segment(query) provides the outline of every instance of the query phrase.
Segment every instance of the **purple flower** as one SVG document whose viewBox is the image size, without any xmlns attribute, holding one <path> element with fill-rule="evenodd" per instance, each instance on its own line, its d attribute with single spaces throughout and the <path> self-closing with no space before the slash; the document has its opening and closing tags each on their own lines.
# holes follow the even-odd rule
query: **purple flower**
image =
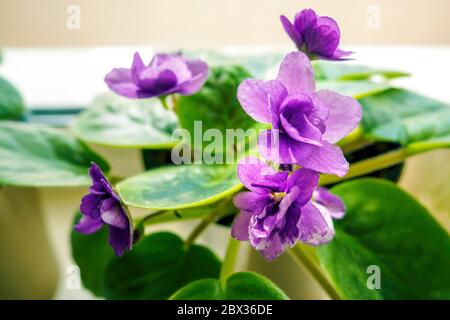
<svg viewBox="0 0 450 320">
<path fill-rule="evenodd" d="M 307 56 L 301 52 L 292 52 L 287 55 L 282 62 L 276 80 L 267 81 L 248 79 L 241 83 L 238 89 L 238 98 L 243 109 L 254 119 L 259 122 L 272 124 L 272 128 L 261 132 L 259 138 L 259 151 L 264 158 L 280 164 L 297 164 L 305 168 L 320 172 L 342 176 L 348 172 L 348 164 L 340 148 L 334 144 L 353 130 L 361 120 L 362 109 L 359 103 L 352 97 L 344 96 L 329 90 L 321 90 L 315 93 L 315 81 L 312 66 Z"/>
<path fill-rule="evenodd" d="M 200 60 L 187 59 L 177 54 L 156 54 L 148 66 L 145 66 L 139 54 L 136 51 L 131 69 L 123 68 L 117 68 L 108 73 L 105 78 L 105 82 L 111 90 L 120 95 L 130 98 L 147 98 L 161 96 L 176 93 L 183 95 L 190 95 L 200 90 L 208 76 L 208 68 L 207 64 Z"/>
<path fill-rule="evenodd" d="M 328 215 L 335 219 L 340 219 L 344 217 L 345 213 L 345 206 L 342 200 L 337 196 L 333 194 L 323 187 L 318 187 L 313 194 L 313 199 L 317 207 L 322 208 L 327 211 Z"/>
<path fill-rule="evenodd" d="M 133 232 L 131 219 L 127 213 L 127 211 L 122 205 L 119 196 L 115 193 L 110 184 L 99 167 L 93 162 L 89 170 L 89 174 L 92 179 L 93 183 L 89 190 L 89 194 L 83 197 L 80 206 L 80 210 L 83 215 L 78 224 L 75 225 L 75 230 L 80 233 L 87 234 L 91 234 L 101 229 L 104 224 L 108 225 L 109 229 L 109 242 L 118 257 L 122 256 L 125 250 L 131 250 L 133 241 Z"/>
<path fill-rule="evenodd" d="M 322 59 L 331 60 L 342 60 L 353 52 L 344 51 L 338 48 L 340 40 L 340 30 L 335 20 L 329 17 L 323 16 L 319 16 L 311 9 L 305 9 L 296 14 L 293 24 L 283 15 L 279 17 L 286 32 L 296 45 L 299 50 L 304 52 L 313 58 L 317 57 Z"/>
<path fill-rule="evenodd" d="M 241 181 L 249 191 L 237 194 L 234 199 L 234 204 L 240 211 L 232 226 L 232 235 L 235 239 L 243 241 L 249 240 L 252 246 L 257 250 L 268 260 L 272 260 L 279 256 L 287 247 L 292 246 L 299 240 L 312 245 L 317 245 L 330 242 L 334 235 L 333 223 L 326 210 L 320 210 L 311 200 L 313 193 L 317 186 L 319 176 L 317 172 L 303 168 L 297 170 L 292 173 L 285 171 L 278 172 L 258 159 L 248 158 L 238 165 L 238 175 Z"/>
</svg>

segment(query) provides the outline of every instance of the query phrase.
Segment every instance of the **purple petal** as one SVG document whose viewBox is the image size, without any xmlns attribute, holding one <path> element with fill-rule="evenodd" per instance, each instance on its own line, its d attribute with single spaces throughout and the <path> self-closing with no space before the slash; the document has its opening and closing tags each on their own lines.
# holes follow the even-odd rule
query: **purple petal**
<svg viewBox="0 0 450 320">
<path fill-rule="evenodd" d="M 345 214 L 345 206 L 341 198 L 331 193 L 328 189 L 323 187 L 319 187 L 314 193 L 314 201 L 323 206 L 328 212 L 331 217 L 335 219 L 342 219 Z"/>
<path fill-rule="evenodd" d="M 313 98 L 314 104 L 321 108 L 325 108 L 329 110 L 328 116 L 324 123 L 325 123 L 326 130 L 322 138 L 331 143 L 335 143 L 344 137 L 357 127 L 362 117 L 362 108 L 358 101 L 352 97 L 344 96 L 329 90 L 320 90 L 312 96 Z"/>
<path fill-rule="evenodd" d="M 291 94 L 284 99 L 280 107 L 279 112 L 294 115 L 297 113 L 306 114 L 310 114 L 314 111 L 315 107 L 313 102 L 311 98 L 307 95 L 302 93 L 298 93 L 296 94 Z"/>
<path fill-rule="evenodd" d="M 262 225 L 264 221 L 263 217 L 261 218 L 260 216 L 264 216 L 266 215 L 266 211 L 271 209 L 274 205 L 275 204 L 271 204 L 264 209 L 264 213 L 259 215 L 252 215 L 250 220 L 249 229 L 249 237 L 250 243 L 254 248 L 258 250 L 260 247 L 264 245 L 264 239 L 268 238 L 268 234 L 265 229 L 264 231 L 263 225 Z"/>
<path fill-rule="evenodd" d="M 317 15 L 314 10 L 310 9 L 305 9 L 296 14 L 296 15 L 294 19 L 294 25 L 296 30 L 301 34 L 305 33 L 308 30 L 316 26 L 317 24 Z"/>
<path fill-rule="evenodd" d="M 163 53 L 158 53 L 154 55 L 149 65 L 149 67 L 158 67 L 160 66 L 172 58 L 174 55 Z M 176 55 L 174 56 L 178 56 L 180 55 Z"/>
<path fill-rule="evenodd" d="M 310 34 L 306 35 L 306 37 L 311 36 L 310 42 L 308 45 L 308 50 L 318 55 L 327 59 L 334 60 L 338 60 L 336 54 L 340 40 L 340 32 L 339 27 L 335 20 L 329 17 L 324 16 L 317 18 L 317 27 L 311 29 Z"/>
<path fill-rule="evenodd" d="M 96 163 L 92 162 L 88 171 L 90 176 L 94 183 L 98 183 L 102 181 L 100 180 L 106 180 L 106 178 L 104 174 L 101 169 Z"/>
<path fill-rule="evenodd" d="M 96 163 L 92 162 L 88 172 L 91 178 L 93 183 L 89 189 L 89 192 L 97 195 L 102 196 L 109 192 L 108 188 L 105 188 L 105 186 L 104 181 L 108 181 L 107 180 L 104 174 L 100 168 Z"/>
<path fill-rule="evenodd" d="M 243 211 L 241 211 L 235 218 L 232 225 L 231 232 L 232 237 L 237 240 L 242 241 L 248 241 L 249 239 L 249 226 L 252 215 L 251 213 Z"/>
<path fill-rule="evenodd" d="M 115 252 L 116 256 L 121 257 L 126 250 L 131 250 L 133 241 L 133 236 L 130 228 L 122 229 L 117 228 L 109 225 L 109 243 Z"/>
<path fill-rule="evenodd" d="M 279 72 L 277 78 L 277 80 L 284 84 L 289 94 L 300 93 L 313 93 L 315 90 L 315 82 L 313 69 L 309 59 L 304 53 L 300 52 L 291 52 L 284 58 L 280 66 Z"/>
<path fill-rule="evenodd" d="M 131 68 L 131 77 L 134 83 L 136 84 L 140 83 L 139 82 L 140 73 L 145 69 L 145 66 L 138 52 L 135 52 L 132 65 Z"/>
<path fill-rule="evenodd" d="M 184 95 L 189 95 L 193 94 L 197 92 L 202 88 L 208 77 L 208 73 L 209 71 L 208 66 L 204 61 L 198 60 L 186 59 L 186 64 L 188 68 L 192 75 L 192 77 L 186 81 L 180 84 L 177 90 L 178 93 Z"/>
<path fill-rule="evenodd" d="M 98 218 L 94 219 L 93 220 L 90 216 L 84 215 L 83 215 L 78 223 L 74 227 L 75 230 L 80 233 L 85 234 L 90 234 L 94 233 L 100 229 L 103 225 L 103 222 L 100 216 Z"/>
<path fill-rule="evenodd" d="M 280 19 L 280 20 L 285 31 L 291 39 L 296 45 L 299 49 L 303 44 L 302 37 L 289 20 L 288 18 L 281 14 Z"/>
<path fill-rule="evenodd" d="M 297 158 L 299 161 L 296 163 L 303 167 L 320 172 L 320 173 L 333 174 L 341 177 L 347 174 L 349 167 L 349 165 L 344 156 L 341 149 L 337 146 L 333 145 L 326 141 L 322 141 L 323 144 L 322 147 L 311 145 L 312 150 L 306 158 Z"/>
<path fill-rule="evenodd" d="M 107 192 L 104 187 L 104 183 L 102 182 L 103 180 L 99 182 L 93 182 L 93 183 L 89 188 L 89 193 L 94 194 L 100 196 L 104 196 Z"/>
<path fill-rule="evenodd" d="M 247 79 L 239 85 L 237 92 L 237 96 L 240 103 L 244 110 L 254 119 L 259 122 L 267 123 L 271 123 L 273 119 L 272 113 L 276 113 L 283 100 L 287 95 L 287 91 L 283 84 L 275 80 L 264 82 L 266 81 L 251 79 Z"/>
<path fill-rule="evenodd" d="M 166 69 L 162 70 L 158 68 L 148 68 L 140 73 L 137 83 L 141 91 L 150 94 L 161 94 L 166 92 L 173 88 L 177 85 L 177 75 L 173 71 Z"/>
<path fill-rule="evenodd" d="M 329 27 L 332 31 L 336 32 L 339 37 L 340 37 L 340 31 L 339 27 L 337 23 L 333 18 L 325 16 L 321 16 L 317 18 L 317 25 L 320 26 L 325 26 Z"/>
<path fill-rule="evenodd" d="M 319 173 L 315 171 L 303 168 L 300 168 L 290 175 L 287 182 L 287 192 L 290 192 L 294 187 L 299 189 L 301 191 L 298 196 L 296 200 L 296 205 L 301 207 L 307 203 L 312 197 L 313 193 L 316 188 L 318 184 L 319 177 Z"/>
<path fill-rule="evenodd" d="M 306 143 L 314 144 L 319 146 L 321 145 L 320 141 L 322 138 L 322 131 L 310 122 L 304 113 L 311 114 L 313 109 L 313 104 L 311 100 L 308 96 L 301 94 L 295 94 L 289 96 L 283 103 L 282 107 L 280 109 L 280 120 L 283 128 L 289 136 L 295 140 Z"/>
<path fill-rule="evenodd" d="M 299 234 L 298 223 L 300 218 L 301 212 L 301 207 L 297 206 L 295 201 L 289 208 L 286 213 L 285 218 L 285 225 L 283 229 L 279 231 L 280 237 L 284 243 L 288 246 L 292 246 L 296 243 L 299 238 Z"/>
<path fill-rule="evenodd" d="M 263 210 L 266 205 L 273 201 L 269 193 L 263 194 L 252 192 L 239 192 L 233 199 L 233 203 L 236 207 L 242 211 L 244 211 L 255 214 L 259 214 Z"/>
<path fill-rule="evenodd" d="M 182 56 L 176 55 L 169 55 L 168 58 L 159 65 L 157 69 L 164 70 L 168 70 L 175 74 L 177 79 L 177 83 L 180 84 L 188 80 L 193 76 L 187 64 L 186 60 Z"/>
<path fill-rule="evenodd" d="M 314 102 L 314 108 L 312 112 L 308 115 L 307 116 L 308 120 L 316 127 L 319 128 L 322 134 L 326 131 L 325 121 L 328 119 L 329 113 L 329 109 L 325 106 L 323 104 Z"/>
<path fill-rule="evenodd" d="M 320 141 L 322 135 L 321 130 L 317 128 L 307 119 L 305 115 L 300 114 L 296 116 L 295 124 L 291 123 L 284 115 L 280 115 L 280 119 L 283 127 L 287 134 L 293 139 L 303 143 L 312 144 L 318 146 L 322 145 Z"/>
<path fill-rule="evenodd" d="M 264 231 L 265 229 L 269 235 L 275 228 L 280 229 L 285 228 L 285 217 L 287 212 L 290 208 L 293 203 L 297 200 L 300 195 L 302 191 L 298 188 L 292 188 L 281 200 L 278 206 L 277 211 L 264 219 Z"/>
<path fill-rule="evenodd" d="M 335 234 L 332 220 L 330 216 L 325 212 L 323 212 L 310 202 L 309 202 L 304 206 L 302 208 L 298 226 L 299 228 L 300 240 L 305 243 L 315 246 L 323 244 L 330 242 L 333 238 Z"/>
<path fill-rule="evenodd" d="M 285 190 L 286 182 L 289 172 L 284 171 L 282 172 L 277 172 L 273 174 L 266 175 L 262 174 L 254 179 L 251 185 L 255 188 L 267 189 L 267 191 L 274 192 L 284 192 Z"/>
<path fill-rule="evenodd" d="M 338 33 L 328 26 L 324 25 L 320 26 L 317 26 L 307 32 L 306 32 L 304 36 L 308 52 L 317 54 L 326 57 L 332 57 L 336 50 L 339 44 L 340 39 Z"/>
<path fill-rule="evenodd" d="M 293 139 L 288 134 L 280 134 L 278 130 L 270 129 L 272 130 L 267 130 L 261 131 L 258 141 L 258 149 L 260 154 L 266 159 L 279 164 L 294 164 L 306 159 L 313 150 L 316 150 L 312 147 L 318 148 L 316 146 L 298 141 Z"/>
<path fill-rule="evenodd" d="M 119 202 L 120 202 L 120 198 L 113 189 L 111 185 L 107 179 L 106 178 L 102 180 L 101 183 L 103 187 L 104 192 L 107 194 L 111 197 L 115 199 Z"/>
<path fill-rule="evenodd" d="M 274 169 L 255 157 L 247 157 L 240 161 L 238 165 L 237 173 L 240 180 L 243 185 L 248 189 L 252 191 L 263 191 L 258 188 L 253 187 L 252 184 L 255 179 L 261 175 L 266 175 L 275 174 L 276 172 Z"/>
<path fill-rule="evenodd" d="M 352 55 L 355 52 L 349 51 L 345 51 L 338 48 L 330 59 L 331 60 L 349 60 L 348 56 Z"/>
<path fill-rule="evenodd" d="M 131 77 L 131 72 L 129 69 L 121 68 L 116 68 L 107 74 L 104 80 L 110 89 L 114 92 L 120 95 L 130 98 L 139 98 L 140 96 L 139 92 L 139 88 L 133 81 Z"/>
<path fill-rule="evenodd" d="M 129 222 L 128 218 L 125 212 L 120 203 L 116 199 L 110 198 L 103 201 L 100 211 L 101 211 L 101 217 L 104 222 L 109 225 L 120 229 L 124 229 L 128 228 Z"/>
<path fill-rule="evenodd" d="M 100 209 L 102 204 L 103 198 L 101 195 L 95 194 L 91 194 L 91 193 L 84 196 L 81 201 L 80 208 L 81 213 L 93 219 L 96 219 L 100 217 Z"/>
<path fill-rule="evenodd" d="M 273 261 L 275 259 L 284 252 L 285 248 L 285 247 L 277 233 L 275 233 L 273 237 L 270 239 L 264 240 L 263 244 L 261 249 L 259 249 L 260 252 L 265 259 L 269 261 Z"/>
</svg>

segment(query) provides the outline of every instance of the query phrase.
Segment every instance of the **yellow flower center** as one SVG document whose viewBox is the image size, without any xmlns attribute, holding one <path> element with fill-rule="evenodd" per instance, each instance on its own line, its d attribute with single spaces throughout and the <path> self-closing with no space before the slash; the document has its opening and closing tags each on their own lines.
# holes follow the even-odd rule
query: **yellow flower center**
<svg viewBox="0 0 450 320">
<path fill-rule="evenodd" d="M 276 192 L 272 194 L 274 200 L 277 202 L 281 201 L 282 199 L 286 194 L 285 192 Z"/>
</svg>

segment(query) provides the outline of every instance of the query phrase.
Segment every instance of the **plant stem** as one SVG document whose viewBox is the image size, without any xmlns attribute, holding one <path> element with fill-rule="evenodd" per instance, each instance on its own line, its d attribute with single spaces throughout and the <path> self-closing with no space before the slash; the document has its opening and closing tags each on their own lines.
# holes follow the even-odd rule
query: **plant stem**
<svg viewBox="0 0 450 320">
<path fill-rule="evenodd" d="M 356 129 L 355 129 L 349 134 L 337 143 L 338 146 L 340 146 L 344 154 L 347 153 L 363 148 L 373 143 L 374 141 L 369 140 L 366 138 L 364 136 L 362 128 L 358 126 Z"/>
<path fill-rule="evenodd" d="M 169 106 L 167 97 L 169 96 L 162 96 L 159 98 L 162 104 L 166 110 L 170 110 L 170 106 Z"/>
<path fill-rule="evenodd" d="M 172 109 L 174 113 L 177 113 L 178 102 L 179 98 L 176 94 L 172 94 L 171 96 L 172 104 Z"/>
<path fill-rule="evenodd" d="M 146 222 L 151 219 L 153 218 L 169 212 L 171 211 L 165 210 L 161 210 L 149 214 L 141 219 L 141 220 L 136 223 L 136 229 L 143 228 Z"/>
<path fill-rule="evenodd" d="M 151 219 L 166 213 L 168 213 L 171 211 L 169 210 L 162 210 L 158 211 L 151 213 L 143 218 L 140 222 L 140 223 L 144 223 Z"/>
<path fill-rule="evenodd" d="M 349 170 L 346 176 L 341 178 L 333 175 L 322 175 L 319 182 L 320 185 L 324 185 L 331 184 L 367 174 L 386 168 L 399 163 L 406 159 L 406 158 L 413 154 L 403 149 L 399 149 L 375 157 L 360 161 L 356 163 L 351 165 Z"/>
<path fill-rule="evenodd" d="M 220 281 L 224 284 L 229 276 L 234 272 L 240 245 L 240 242 L 230 237 L 230 238 L 225 256 L 222 266 L 220 276 Z"/>
<path fill-rule="evenodd" d="M 318 261 L 313 252 L 309 250 L 307 246 L 300 244 L 299 243 L 288 251 L 298 264 L 306 268 L 311 274 L 319 283 L 321 286 L 333 300 L 341 300 L 341 298 L 335 289 L 331 284 L 326 276 L 323 272 Z"/>
<path fill-rule="evenodd" d="M 186 240 L 185 242 L 185 246 L 187 247 L 191 246 L 200 234 L 212 223 L 223 214 L 224 209 L 227 207 L 228 203 L 228 198 L 227 198 L 223 200 L 223 201 L 212 213 L 204 217 L 202 220 L 192 232 Z"/>
<path fill-rule="evenodd" d="M 362 137 L 358 139 L 350 142 L 342 146 L 341 148 L 344 154 L 347 154 L 354 151 L 362 149 L 374 143 L 374 141 L 368 140 Z"/>
</svg>

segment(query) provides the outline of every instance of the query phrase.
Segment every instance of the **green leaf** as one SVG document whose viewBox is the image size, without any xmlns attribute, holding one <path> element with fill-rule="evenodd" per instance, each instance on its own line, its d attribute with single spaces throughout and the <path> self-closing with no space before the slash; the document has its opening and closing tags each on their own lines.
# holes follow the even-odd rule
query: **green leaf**
<svg viewBox="0 0 450 320">
<path fill-rule="evenodd" d="M 236 165 L 223 166 L 219 165 L 199 165 L 193 164 L 191 165 L 169 166 L 151 170 L 139 175 L 131 177 L 121 182 L 117 185 L 117 189 L 122 199 L 127 205 L 157 210 L 179 209 L 205 205 L 212 203 L 239 190 L 241 185 L 236 173 Z"/>
<path fill-rule="evenodd" d="M 384 141 L 396 142 L 408 147 L 410 150 L 429 148 L 442 147 L 450 147 L 450 107 L 446 104 L 414 93 L 406 90 L 398 89 L 392 89 L 379 94 L 361 99 L 360 102 L 363 107 L 363 116 L 362 125 L 365 135 L 371 138 Z"/>
<path fill-rule="evenodd" d="M 0 76 L 0 120 L 18 120 L 24 117 L 25 111 L 25 106 L 22 98 L 20 94 L 15 87 L 6 80 Z"/>
<path fill-rule="evenodd" d="M 284 292 L 280 289 L 268 279 L 258 274 L 250 272 L 239 272 L 229 276 L 224 287 L 219 280 L 213 279 L 208 279 L 198 280 L 189 284 L 178 291 L 170 298 L 173 300 L 285 300 L 289 299 Z"/>
<path fill-rule="evenodd" d="M 247 115 L 240 105 L 236 97 L 238 85 L 243 81 L 251 76 L 244 68 L 235 65 L 233 66 L 227 66 L 211 68 L 209 77 L 203 88 L 197 94 L 190 96 L 181 96 L 178 103 L 177 110 L 181 126 L 189 131 L 191 136 L 191 145 L 195 135 L 195 121 L 201 121 L 202 129 L 202 133 L 209 129 L 219 130 L 222 134 L 222 138 L 226 136 L 226 129 L 241 129 L 245 130 L 255 125 L 255 121 Z M 207 141 L 203 141 L 203 146 L 206 146 L 212 142 Z M 222 148 L 226 148 L 226 141 L 222 141 Z M 219 152 L 223 150 L 215 150 Z"/>
<path fill-rule="evenodd" d="M 450 264 L 450 238 L 447 233 L 417 201 L 393 184 L 384 180 L 368 179 L 360 179 L 338 185 L 331 190 L 343 199 L 346 206 L 346 215 L 343 220 L 335 220 L 336 236 L 330 244 L 318 247 L 317 252 L 321 262 L 341 296 L 348 299 L 450 299 L 450 274 L 447 269 Z M 373 275 L 373 271 L 368 272 L 368 267 L 374 265 L 380 267 L 380 289 L 369 289 L 367 285 L 369 276 Z M 376 284 L 371 279 L 369 284 Z"/>
<path fill-rule="evenodd" d="M 87 174 L 90 164 L 93 160 L 107 172 L 109 168 L 106 162 L 82 143 L 66 133 L 62 131 L 41 126 L 11 122 L 0 122 L 0 184 L 20 186 L 56 186 L 60 187 L 75 186 L 81 186 L 90 184 L 90 180 Z"/>
<path fill-rule="evenodd" d="M 149 219 L 145 221 L 145 225 L 157 224 L 161 223 L 181 221 L 192 220 L 196 219 L 201 218 L 213 212 L 216 208 L 218 204 L 212 203 L 214 204 L 209 204 L 204 206 L 200 206 L 183 209 L 175 210 L 170 210 Z M 139 217 L 135 221 L 139 222 Z M 144 217 L 140 217 L 141 219 Z"/>
<path fill-rule="evenodd" d="M 219 276 L 221 263 L 215 254 L 204 246 L 195 245 L 185 248 L 183 241 L 176 235 L 166 232 L 160 232 L 149 235 L 137 243 L 131 252 L 126 253 L 122 258 L 111 261 L 105 270 L 105 294 L 108 299 L 166 299 L 181 287 L 195 280 L 206 278 L 215 278 Z"/>
<path fill-rule="evenodd" d="M 317 80 L 367 80 L 372 78 L 376 76 L 381 77 L 387 79 L 393 79 L 395 78 L 408 76 L 410 74 L 399 71 L 392 70 L 376 69 L 365 66 L 352 64 L 353 63 L 341 63 L 322 61 L 314 61 L 313 65 L 315 76 Z"/>
<path fill-rule="evenodd" d="M 80 269 L 80 274 L 83 285 L 93 293 L 100 297 L 104 296 L 104 279 L 103 275 L 106 267 L 111 260 L 117 259 L 112 249 L 108 244 L 108 229 L 105 225 L 103 228 L 95 233 L 88 235 L 77 233 L 72 226 L 71 235 L 71 241 L 72 255 L 76 263 Z M 78 212 L 75 217 L 73 225 L 77 224 L 82 214 Z"/>
<path fill-rule="evenodd" d="M 123 98 L 111 93 L 99 97 L 80 115 L 75 124 L 74 129 L 76 135 L 82 140 L 90 143 L 112 147 L 125 148 L 166 149 L 172 148 L 176 143 L 171 137 L 172 133 L 178 126 L 178 122 L 175 115 L 172 111 L 166 110 L 158 99 L 143 99 L 135 100 Z"/>
<path fill-rule="evenodd" d="M 390 88 L 390 85 L 387 83 L 377 83 L 369 81 L 346 81 L 328 80 L 323 81 L 317 81 L 316 84 L 317 90 L 326 89 L 334 91 L 339 93 L 343 95 L 351 96 L 358 99 L 376 94 L 384 91 Z"/>
</svg>

